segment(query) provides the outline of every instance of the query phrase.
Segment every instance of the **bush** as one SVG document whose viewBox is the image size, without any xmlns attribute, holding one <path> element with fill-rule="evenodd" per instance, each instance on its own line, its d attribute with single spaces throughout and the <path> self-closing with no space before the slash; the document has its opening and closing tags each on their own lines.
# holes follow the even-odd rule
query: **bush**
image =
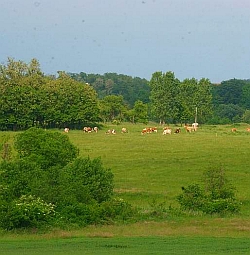
<svg viewBox="0 0 250 255">
<path fill-rule="evenodd" d="M 35 228 L 47 223 L 64 226 L 66 224 L 82 226 L 90 224 L 96 224 L 120 219 L 125 221 L 132 213 L 132 206 L 123 200 L 113 198 L 113 190 L 114 186 L 113 181 L 114 177 L 110 169 L 103 167 L 102 163 L 100 158 L 93 159 L 87 158 L 76 158 L 77 154 L 77 148 L 69 142 L 68 137 L 57 132 L 51 132 L 33 128 L 17 135 L 14 143 L 20 157 L 12 161 L 3 161 L 0 165 L 0 225 L 6 229 L 25 228 Z"/>
<path fill-rule="evenodd" d="M 35 197 L 31 195 L 23 195 L 18 199 L 14 200 L 10 203 L 1 203 L 2 211 L 0 219 L 0 223 L 3 228 L 6 229 L 24 228 L 31 227 L 38 227 L 45 223 L 47 223 L 54 217 L 55 213 L 55 207 L 53 204 L 44 202 L 42 199 Z"/>
<path fill-rule="evenodd" d="M 104 202 L 100 205 L 100 212 L 102 216 L 102 220 L 126 220 L 133 216 L 135 212 L 130 204 L 124 200 L 120 198 L 112 198 L 111 200 Z"/>
<path fill-rule="evenodd" d="M 225 176 L 224 170 L 220 169 L 214 169 L 204 172 L 204 188 L 200 187 L 198 184 L 190 185 L 186 188 L 182 187 L 183 193 L 176 198 L 180 205 L 182 210 L 196 212 L 201 212 L 207 214 L 219 214 L 221 215 L 231 213 L 236 213 L 240 211 L 240 201 L 237 200 L 235 194 L 235 189 Z"/>
<path fill-rule="evenodd" d="M 100 158 L 97 158 L 93 160 L 89 158 L 79 158 L 70 164 L 69 164 L 63 169 L 61 185 L 63 186 L 64 190 L 64 196 L 65 202 L 68 201 L 68 203 L 91 203 L 93 200 L 99 203 L 109 200 L 112 197 L 114 184 L 113 183 L 113 175 L 110 169 L 104 168 Z"/>
<path fill-rule="evenodd" d="M 20 158 L 25 158 L 35 162 L 40 165 L 42 169 L 47 170 L 51 167 L 58 165 L 62 167 L 66 165 L 77 157 L 78 153 L 78 149 L 70 142 L 68 136 L 65 135 L 58 132 L 54 132 L 46 131 L 42 129 L 35 128 L 31 128 L 26 131 L 17 135 L 15 138 L 15 142 L 14 145 L 17 151 Z"/>
</svg>

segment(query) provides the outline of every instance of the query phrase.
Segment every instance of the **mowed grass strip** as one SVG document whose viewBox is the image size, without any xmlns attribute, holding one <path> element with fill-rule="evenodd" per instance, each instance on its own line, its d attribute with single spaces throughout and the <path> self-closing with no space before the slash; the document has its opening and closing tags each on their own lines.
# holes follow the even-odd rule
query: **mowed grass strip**
<svg viewBox="0 0 250 255">
<path fill-rule="evenodd" d="M 107 254 L 111 255 L 124 254 L 186 254 L 214 254 L 218 255 L 223 254 L 232 254 L 236 255 L 241 254 L 250 254 L 250 240 L 245 238 L 211 238 L 189 237 L 139 237 L 135 238 L 127 237 L 121 238 L 80 238 L 62 239 L 38 240 L 0 241 L 1 249 L 1 255 L 14 255 L 18 254 L 22 255 L 47 254 L 45 255 L 70 254 L 89 254 L 94 255 Z"/>
</svg>

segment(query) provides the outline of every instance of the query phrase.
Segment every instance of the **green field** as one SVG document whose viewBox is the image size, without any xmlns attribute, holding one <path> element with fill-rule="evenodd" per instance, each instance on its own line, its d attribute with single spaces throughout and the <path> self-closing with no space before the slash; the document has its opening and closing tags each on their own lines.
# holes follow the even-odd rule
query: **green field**
<svg viewBox="0 0 250 255">
<path fill-rule="evenodd" d="M 141 131 L 146 125 L 125 124 L 117 126 L 108 125 L 97 133 L 87 133 L 77 130 L 72 130 L 67 134 L 72 142 L 80 149 L 80 156 L 94 158 L 100 156 L 105 167 L 111 168 L 115 178 L 115 195 L 125 199 L 132 204 L 146 210 L 154 199 L 160 202 L 164 201 L 168 206 L 178 206 L 175 197 L 181 193 L 181 187 L 190 184 L 200 182 L 204 171 L 213 168 L 223 167 L 228 178 L 237 189 L 237 196 L 242 202 L 242 209 L 240 215 L 228 216 L 223 218 L 212 216 L 195 216 L 175 218 L 168 217 L 164 220 L 158 221 L 145 221 L 123 225 L 93 226 L 78 230 L 64 231 L 60 230 L 45 234 L 22 234 L 18 235 L 1 233 L 1 254 L 72 254 L 97 254 L 184 254 L 236 254 L 250 254 L 250 188 L 250 133 L 246 132 L 247 125 L 236 125 L 237 133 L 231 133 L 232 126 L 201 126 L 197 132 L 186 133 L 182 127 L 182 133 L 163 136 L 160 127 L 158 133 L 141 135 Z M 110 128 L 114 128 L 118 131 L 116 135 L 108 135 L 104 132 Z M 124 125 L 130 132 L 124 135 L 120 131 Z M 146 126 L 154 126 L 157 124 L 149 124 Z M 1 136 L 8 132 L 1 132 Z M 27 238 L 31 241 L 24 242 Z M 12 137 L 15 133 L 10 133 Z"/>
<path fill-rule="evenodd" d="M 136 238 L 130 237 L 124 238 L 77 238 L 65 239 L 43 240 L 35 240 L 31 241 L 27 240 L 10 241 L 0 242 L 1 248 L 1 255 L 23 255 L 44 254 L 48 255 L 71 254 L 97 255 L 104 254 L 110 255 L 125 254 L 176 254 L 174 255 L 183 254 L 191 255 L 198 254 L 223 254 L 225 255 L 230 254 L 234 255 L 243 254 L 250 254 L 250 243 L 249 239 L 219 238 L 197 238 L 171 237 L 167 238 L 159 237 L 140 237 Z"/>
</svg>

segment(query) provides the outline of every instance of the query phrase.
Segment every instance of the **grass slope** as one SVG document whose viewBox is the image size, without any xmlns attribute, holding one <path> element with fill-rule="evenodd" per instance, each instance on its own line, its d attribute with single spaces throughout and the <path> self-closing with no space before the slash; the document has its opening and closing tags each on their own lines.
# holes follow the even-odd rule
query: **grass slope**
<svg viewBox="0 0 250 255">
<path fill-rule="evenodd" d="M 238 125 L 236 134 L 231 132 L 231 126 L 201 126 L 197 132 L 186 133 L 182 127 L 182 133 L 163 136 L 160 127 L 158 133 L 141 135 L 141 131 L 144 125 L 126 124 L 118 126 L 108 125 L 97 133 L 87 133 L 77 130 L 72 130 L 67 134 L 72 142 L 80 149 L 80 156 L 93 158 L 101 156 L 104 166 L 111 169 L 115 177 L 115 188 L 116 196 L 124 198 L 134 205 L 147 209 L 153 200 L 164 201 L 168 205 L 177 206 L 175 196 L 181 193 L 181 187 L 192 183 L 196 183 L 200 181 L 204 170 L 221 167 L 225 168 L 226 174 L 238 191 L 237 195 L 243 202 L 241 215 L 223 218 L 204 216 L 181 218 L 168 218 L 164 221 L 158 222 L 142 222 L 119 226 L 92 226 L 76 231 L 52 233 L 52 235 L 60 237 L 66 236 L 70 238 L 74 236 L 83 237 L 113 237 L 115 241 L 117 237 L 164 236 L 187 236 L 191 239 L 196 236 L 209 237 L 227 237 L 230 243 L 230 237 L 236 237 L 244 242 L 244 237 L 250 237 L 250 159 L 249 155 L 250 147 L 250 133 L 246 132 L 247 125 Z M 114 128 L 118 131 L 116 135 L 108 135 L 104 132 L 110 128 Z M 124 125 L 130 133 L 122 134 L 120 130 Z M 0 136 L 7 134 L 7 132 L 0 132 Z M 156 124 L 151 123 L 146 126 L 155 126 Z M 9 133 L 12 137 L 16 133 Z M 7 239 L 12 237 L 7 235 Z"/>
</svg>

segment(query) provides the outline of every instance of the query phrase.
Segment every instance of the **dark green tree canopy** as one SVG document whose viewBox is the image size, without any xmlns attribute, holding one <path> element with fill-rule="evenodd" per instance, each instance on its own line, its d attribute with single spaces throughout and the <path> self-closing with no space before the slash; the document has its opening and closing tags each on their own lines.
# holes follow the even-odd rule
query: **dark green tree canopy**
<svg viewBox="0 0 250 255">
<path fill-rule="evenodd" d="M 21 61 L 15 61 L 9 58 L 6 65 L 0 65 L 0 89 L 1 93 L 0 102 L 0 130 L 22 130 L 34 126 L 46 128 L 47 127 L 52 128 L 56 127 L 61 128 L 67 126 L 73 128 L 81 128 L 86 123 L 95 122 L 99 120 L 99 111 L 96 91 L 89 85 L 75 80 L 63 72 L 58 72 L 59 76 L 56 78 L 52 76 L 45 76 L 41 71 L 38 61 L 33 59 L 28 65 Z"/>
<path fill-rule="evenodd" d="M 75 159 L 78 155 L 78 150 L 69 140 L 68 136 L 64 134 L 57 132 L 45 131 L 41 129 L 35 128 L 31 128 L 23 133 L 18 134 L 15 138 L 15 147 L 17 151 L 19 156 L 24 159 L 29 159 L 29 161 L 33 161 L 39 164 L 42 169 L 47 170 L 51 167 L 59 165 L 63 167 Z"/>
<path fill-rule="evenodd" d="M 85 83 L 89 83 L 97 92 L 99 98 L 102 99 L 109 95 L 122 95 L 126 104 L 131 108 L 134 106 L 135 101 L 139 100 L 144 103 L 148 103 L 149 101 L 150 88 L 147 80 L 137 77 L 132 77 L 127 75 L 112 73 L 106 73 L 102 75 L 98 74 L 89 74 L 82 72 L 80 74 L 74 73 L 68 73 L 72 78 L 78 81 L 81 81 Z"/>
</svg>

